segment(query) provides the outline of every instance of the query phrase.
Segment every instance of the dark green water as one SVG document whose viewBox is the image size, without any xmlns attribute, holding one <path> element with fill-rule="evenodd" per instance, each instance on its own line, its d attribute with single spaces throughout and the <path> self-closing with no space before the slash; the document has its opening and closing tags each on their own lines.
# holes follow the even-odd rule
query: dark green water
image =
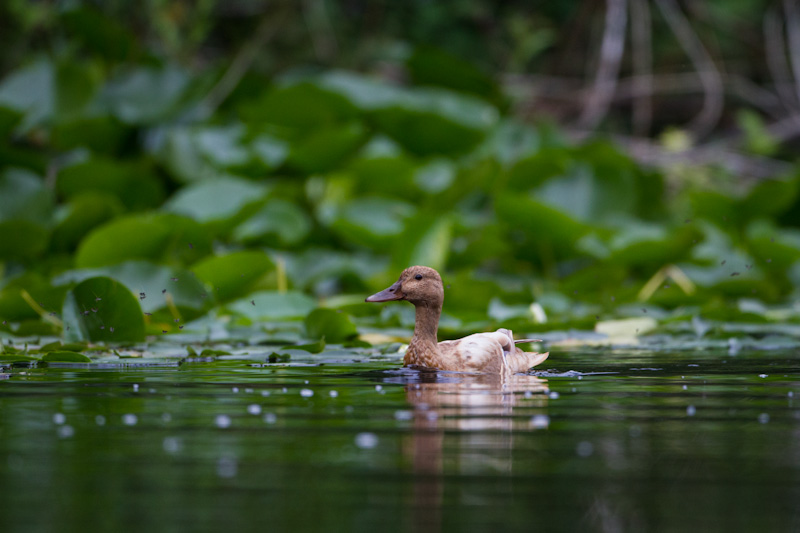
<svg viewBox="0 0 800 533">
<path fill-rule="evenodd" d="M 792 353 L 754 352 L 740 354 L 611 352 L 554 352 L 542 372 L 501 382 L 498 378 L 401 370 L 395 360 L 356 361 L 332 352 L 305 358 L 309 365 L 279 366 L 255 364 L 252 360 L 170 363 L 153 366 L 46 368 L 7 367 L 0 383 L 0 495 L 3 505 L 2 531 L 250 531 L 328 530 L 333 531 L 796 531 L 800 530 L 800 356 Z"/>
</svg>

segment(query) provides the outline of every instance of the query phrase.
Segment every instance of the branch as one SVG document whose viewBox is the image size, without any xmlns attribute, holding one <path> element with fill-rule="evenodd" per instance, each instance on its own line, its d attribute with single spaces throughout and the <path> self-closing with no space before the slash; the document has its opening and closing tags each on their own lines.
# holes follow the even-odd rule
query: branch
<svg viewBox="0 0 800 533">
<path fill-rule="evenodd" d="M 652 121 L 652 97 L 653 91 L 651 35 L 651 16 L 649 6 L 646 0 L 631 0 L 630 6 L 633 71 L 635 75 L 631 91 L 642 96 L 633 100 L 633 130 L 636 135 L 647 135 L 650 129 Z"/>
<path fill-rule="evenodd" d="M 667 23 L 677 38 L 679 43 L 694 65 L 704 89 L 704 99 L 702 108 L 699 114 L 689 123 L 688 128 L 698 137 L 702 137 L 708 134 L 718 122 L 723 109 L 723 95 L 721 77 L 712 59 L 678 5 L 675 0 L 655 0 Z"/>
<path fill-rule="evenodd" d="M 621 60 L 624 51 L 625 29 L 627 20 L 626 9 L 626 0 L 607 0 L 607 7 L 605 21 L 605 30 L 602 40 L 599 65 L 595 77 L 593 87 L 587 99 L 585 107 L 579 121 L 580 126 L 594 129 L 607 113 L 614 93 Z"/>
</svg>

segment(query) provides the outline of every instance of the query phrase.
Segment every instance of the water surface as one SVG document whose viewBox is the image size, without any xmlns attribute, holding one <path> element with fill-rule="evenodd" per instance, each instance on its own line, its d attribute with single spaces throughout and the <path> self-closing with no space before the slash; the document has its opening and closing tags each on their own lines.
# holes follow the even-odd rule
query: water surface
<svg viewBox="0 0 800 533">
<path fill-rule="evenodd" d="M 502 380 L 497 377 L 400 369 L 398 357 L 355 357 L 343 351 L 293 358 L 292 365 L 264 363 L 265 357 L 137 361 L 103 364 L 5 368 L 0 380 L 0 492 L 4 505 L 4 531 L 80 530 L 84 529 L 144 531 L 266 530 L 489 531 L 571 530 L 575 531 L 800 530 L 800 357 L 793 352 L 631 352 L 599 350 L 555 352 L 538 373 Z"/>
</svg>

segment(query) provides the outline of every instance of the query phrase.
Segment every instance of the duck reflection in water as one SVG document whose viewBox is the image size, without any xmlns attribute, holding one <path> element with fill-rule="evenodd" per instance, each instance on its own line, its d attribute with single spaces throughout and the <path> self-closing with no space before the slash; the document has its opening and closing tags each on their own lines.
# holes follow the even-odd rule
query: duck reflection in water
<svg viewBox="0 0 800 533">
<path fill-rule="evenodd" d="M 530 375 L 520 374 L 473 374 L 425 370 L 417 371 L 405 369 L 385 381 L 405 383 L 406 398 L 413 409 L 411 416 L 413 428 L 404 445 L 403 454 L 412 465 L 414 474 L 411 527 L 416 531 L 439 531 L 441 526 L 445 476 L 461 475 L 465 476 L 503 472 L 511 474 L 513 469 L 514 432 L 541 429 L 547 426 L 547 381 Z"/>
</svg>

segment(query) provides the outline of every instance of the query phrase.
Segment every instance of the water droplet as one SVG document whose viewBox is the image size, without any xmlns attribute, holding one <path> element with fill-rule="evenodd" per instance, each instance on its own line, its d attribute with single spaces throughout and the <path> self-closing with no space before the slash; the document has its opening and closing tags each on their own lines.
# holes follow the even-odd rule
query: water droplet
<svg viewBox="0 0 800 533">
<path fill-rule="evenodd" d="M 214 422 L 217 427 L 222 428 L 228 428 L 231 424 L 231 418 L 227 415 L 222 414 L 216 416 Z"/>
<path fill-rule="evenodd" d="M 314 395 L 314 391 L 310 389 L 304 388 L 305 389 L 301 389 L 300 394 L 301 396 L 306 397 L 306 398 L 311 397 Z"/>
<path fill-rule="evenodd" d="M 175 437 L 165 437 L 162 442 L 162 446 L 165 452 L 172 454 L 180 452 L 183 446 L 182 442 L 179 438 Z"/>
<path fill-rule="evenodd" d="M 262 397 L 266 397 L 271 395 L 270 391 L 266 390 L 262 390 L 261 393 Z"/>
<path fill-rule="evenodd" d="M 139 390 L 139 384 L 133 384 L 132 387 L 134 392 L 138 392 Z"/>
<path fill-rule="evenodd" d="M 544 429 L 548 427 L 550 421 L 549 416 L 538 414 L 540 415 L 535 415 L 531 418 L 530 423 L 533 428 L 538 429 Z"/>
<path fill-rule="evenodd" d="M 239 392 L 239 388 L 237 387 L 232 387 L 232 391 L 233 393 L 237 393 Z"/>
<path fill-rule="evenodd" d="M 249 404 L 247 408 L 247 412 L 252 415 L 258 415 L 261 413 L 262 409 L 260 405 L 256 404 Z"/>
<path fill-rule="evenodd" d="M 764 424 L 768 423 L 770 419 L 770 416 L 766 413 L 762 413 L 758 415 L 758 419 L 759 423 Z"/>
<path fill-rule="evenodd" d="M 133 426 L 137 424 L 138 420 L 137 416 L 134 414 L 125 414 L 122 416 L 122 420 L 123 424 L 129 426 Z"/>
<path fill-rule="evenodd" d="M 548 396 L 549 398 L 554 400 L 559 398 L 559 393 L 555 391 L 551 391 Z"/>
<path fill-rule="evenodd" d="M 226 478 L 231 478 L 236 476 L 238 469 L 238 464 L 236 459 L 232 457 L 227 456 L 223 456 L 218 460 L 217 465 L 217 473 L 219 477 Z"/>
<path fill-rule="evenodd" d="M 66 416 L 64 414 L 60 413 L 55 413 L 52 418 L 53 422 L 58 425 L 64 424 L 66 420 Z"/>
<path fill-rule="evenodd" d="M 696 410 L 695 406 L 691 405 L 689 405 L 688 407 L 687 405 L 686 412 L 687 416 L 691 417 L 695 415 L 696 414 Z"/>
<path fill-rule="evenodd" d="M 377 436 L 373 433 L 369 432 L 363 432 L 358 434 L 355 438 L 355 442 L 356 446 L 362 449 L 369 449 L 373 448 L 377 445 L 379 440 Z"/>
<path fill-rule="evenodd" d="M 593 453 L 593 444 L 588 441 L 582 441 L 577 445 L 576 450 L 577 454 L 581 457 L 590 457 Z"/>
<path fill-rule="evenodd" d="M 769 376 L 766 374 L 759 374 L 759 377 L 762 378 L 766 378 Z"/>
<path fill-rule="evenodd" d="M 394 418 L 399 421 L 407 421 L 413 419 L 413 412 L 409 410 L 398 410 L 394 412 Z"/>
<path fill-rule="evenodd" d="M 338 397 L 338 393 L 336 390 L 333 390 L 329 391 L 329 396 L 333 398 L 334 398 Z"/>
</svg>

